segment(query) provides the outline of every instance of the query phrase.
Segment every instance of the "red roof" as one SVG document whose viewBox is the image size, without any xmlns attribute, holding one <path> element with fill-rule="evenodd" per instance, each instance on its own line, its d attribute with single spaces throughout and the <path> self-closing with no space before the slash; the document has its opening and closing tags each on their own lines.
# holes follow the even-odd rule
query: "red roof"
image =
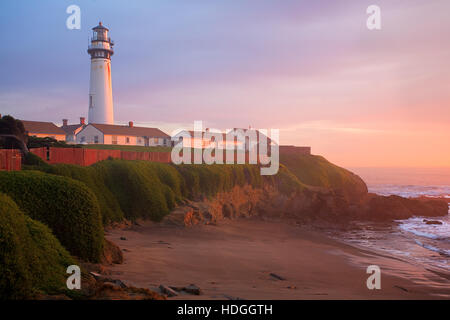
<svg viewBox="0 0 450 320">
<path fill-rule="evenodd" d="M 89 124 L 91 125 L 100 131 L 104 134 L 109 135 L 131 136 L 142 137 L 150 137 L 167 138 L 171 137 L 159 129 L 155 128 L 122 126 L 120 125 L 96 124 Z"/>
<path fill-rule="evenodd" d="M 26 131 L 30 134 L 41 134 L 62 135 L 66 135 L 65 131 L 60 128 L 53 123 L 51 122 L 47 122 L 31 121 L 21 120 L 24 126 Z"/>
</svg>

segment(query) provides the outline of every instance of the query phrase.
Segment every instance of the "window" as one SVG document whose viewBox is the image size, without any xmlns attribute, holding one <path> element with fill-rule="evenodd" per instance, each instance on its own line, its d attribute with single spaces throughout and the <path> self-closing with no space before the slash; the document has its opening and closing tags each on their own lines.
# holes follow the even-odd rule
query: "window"
<svg viewBox="0 0 450 320">
<path fill-rule="evenodd" d="M 97 144 L 99 143 L 99 138 L 100 137 L 96 136 L 94 138 L 94 143 Z"/>
<path fill-rule="evenodd" d="M 80 138 L 80 142 L 83 143 L 85 142 L 85 137 L 84 136 Z"/>
<path fill-rule="evenodd" d="M 142 144 L 142 138 L 139 137 L 137 140 L 138 145 L 139 144 Z"/>
<path fill-rule="evenodd" d="M 158 138 L 154 138 L 154 144 L 158 144 L 159 143 L 159 139 Z"/>
<path fill-rule="evenodd" d="M 93 95 L 89 95 L 89 108 L 93 108 Z"/>
<path fill-rule="evenodd" d="M 117 145 L 118 144 L 118 140 L 117 136 L 112 136 L 112 143 L 113 145 Z"/>
<path fill-rule="evenodd" d="M 126 137 L 126 142 L 127 144 L 130 143 L 130 138 L 128 137 Z"/>
</svg>

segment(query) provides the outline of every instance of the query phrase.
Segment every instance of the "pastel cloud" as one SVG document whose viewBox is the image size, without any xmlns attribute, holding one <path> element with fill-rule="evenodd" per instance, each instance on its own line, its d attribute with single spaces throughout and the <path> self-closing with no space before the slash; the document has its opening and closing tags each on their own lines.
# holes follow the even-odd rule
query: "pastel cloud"
<svg viewBox="0 0 450 320">
<path fill-rule="evenodd" d="M 26 32 L 30 40 L 21 43 L 13 34 L 2 33 L 3 42 L 11 43 L 0 54 L 1 68 L 6 76 L 0 77 L 0 114 L 8 112 L 23 118 L 60 122 L 63 117 L 75 118 L 86 113 L 89 61 L 85 50 L 89 26 L 95 24 L 101 15 L 117 44 L 112 69 L 117 121 L 139 120 L 143 123 L 156 123 L 166 128 L 201 120 L 216 128 L 225 128 L 250 125 L 262 128 L 281 128 L 281 143 L 312 145 L 315 152 L 320 153 L 342 165 L 410 165 L 436 166 L 450 164 L 450 42 L 449 2 L 445 0 L 427 1 L 412 0 L 407 2 L 382 0 L 376 2 L 382 8 L 383 30 L 370 33 L 365 27 L 365 8 L 371 3 L 359 0 L 325 1 L 276 0 L 270 1 L 160 1 L 135 1 L 126 5 L 117 1 L 82 1 L 83 31 L 67 31 L 63 26 L 66 3 L 44 2 L 20 9 L 12 2 L 0 4 L 0 30 L 8 30 L 15 24 L 17 33 Z M 49 17 L 43 22 L 35 13 Z"/>
</svg>

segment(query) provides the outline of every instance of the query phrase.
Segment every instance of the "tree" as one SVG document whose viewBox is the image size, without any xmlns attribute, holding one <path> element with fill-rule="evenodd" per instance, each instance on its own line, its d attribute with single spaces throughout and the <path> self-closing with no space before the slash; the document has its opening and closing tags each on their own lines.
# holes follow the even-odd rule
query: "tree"
<svg viewBox="0 0 450 320">
<path fill-rule="evenodd" d="M 3 141 L 3 146 L 9 148 L 19 148 L 24 156 L 28 156 L 29 150 L 27 146 L 28 136 L 23 124 L 21 121 L 16 119 L 8 115 L 4 116 L 0 119 L 0 137 Z"/>
</svg>

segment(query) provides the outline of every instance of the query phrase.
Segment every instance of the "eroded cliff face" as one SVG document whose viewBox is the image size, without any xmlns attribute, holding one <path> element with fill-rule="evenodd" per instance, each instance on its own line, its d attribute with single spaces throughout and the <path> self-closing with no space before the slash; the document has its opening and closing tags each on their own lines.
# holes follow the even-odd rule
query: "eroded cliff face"
<svg viewBox="0 0 450 320">
<path fill-rule="evenodd" d="M 214 198 L 210 199 L 204 198 L 197 201 L 192 201 L 186 200 L 183 205 L 179 206 L 164 218 L 163 222 L 172 224 L 189 226 L 199 224 L 208 224 L 215 223 L 222 219 L 228 218 L 231 219 L 239 217 L 248 217 L 258 215 L 258 206 L 264 197 L 269 192 L 264 188 L 260 188 L 256 189 L 248 185 L 242 187 L 236 186 L 229 192 L 222 192 L 217 194 Z"/>
<path fill-rule="evenodd" d="M 188 226 L 199 224 L 213 224 L 223 219 L 229 219 L 254 216 L 295 219 L 303 223 L 322 221 L 339 224 L 356 220 L 389 221 L 409 218 L 413 216 L 424 216 L 429 217 L 446 215 L 448 211 L 448 206 L 446 202 L 441 200 L 421 199 L 410 199 L 394 196 L 386 197 L 373 194 L 359 192 L 358 196 L 349 197 L 347 192 L 318 187 L 313 187 L 288 195 L 280 193 L 273 185 L 265 185 L 261 188 L 256 188 L 246 185 L 242 187 L 236 186 L 229 192 L 221 192 L 211 199 L 200 199 L 196 201 L 187 201 L 176 209 L 164 219 L 165 223 Z"/>
</svg>

